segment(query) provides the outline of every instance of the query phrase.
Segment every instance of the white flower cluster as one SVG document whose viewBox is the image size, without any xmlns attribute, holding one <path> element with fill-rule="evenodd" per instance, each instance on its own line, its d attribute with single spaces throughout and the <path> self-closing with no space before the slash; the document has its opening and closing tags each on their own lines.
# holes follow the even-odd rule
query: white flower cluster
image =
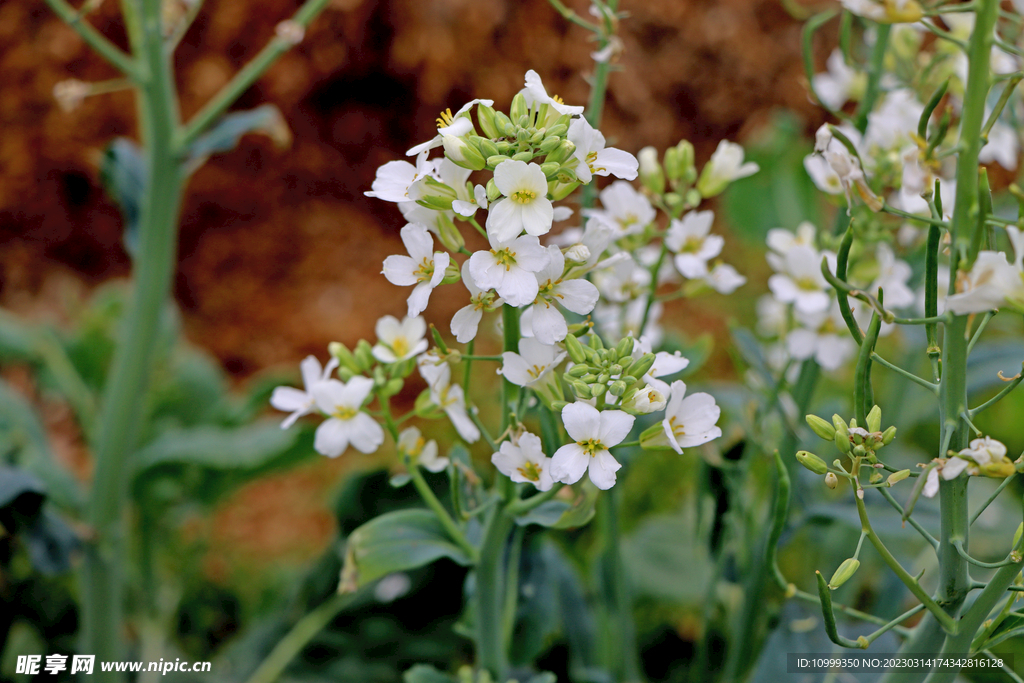
<svg viewBox="0 0 1024 683">
<path fill-rule="evenodd" d="M 746 281 L 734 268 L 718 261 L 725 239 L 712 233 L 713 212 L 695 210 L 703 198 L 719 194 L 733 181 L 758 171 L 736 143 L 723 142 L 698 176 L 693 164 L 693 149 L 685 142 L 666 153 L 664 170 L 651 149 L 643 151 L 644 167 L 629 153 L 607 146 L 604 136 L 581 116 L 583 110 L 548 94 L 537 73 L 530 71 L 508 114 L 492 109 L 493 101 L 477 99 L 439 118 L 435 137 L 407 152 L 416 162 L 392 161 L 379 168 L 369 196 L 396 203 L 408 222 L 400 234 L 407 253 L 387 257 L 382 274 L 394 285 L 411 287 L 404 321 L 386 315 L 377 323 L 377 345 L 361 341 L 353 353 L 340 344 L 331 345 L 332 360 L 325 369 L 311 356 L 302 363 L 306 391 L 279 386 L 270 403 L 290 413 L 284 428 L 306 413 L 319 412 L 327 418 L 316 430 L 315 449 L 333 458 L 351 445 L 364 452 L 373 452 L 385 439 L 380 419 L 395 437 L 402 458 L 434 472 L 450 465 L 415 427 L 398 433 L 387 402 L 416 368 L 427 385 L 413 412 L 422 419 L 447 418 L 464 442 L 491 441 L 467 395 L 468 382 L 455 381 L 452 369 L 475 358 L 448 348 L 435 329 L 436 347 L 429 349 L 424 312 L 436 287 L 463 282 L 469 302 L 455 313 L 448 327 L 459 344 L 475 340 L 486 313 L 511 309 L 519 323 L 518 349 L 503 352 L 498 373 L 526 395 L 531 395 L 559 417 L 570 442 L 564 446 L 543 442 L 514 414 L 511 427 L 498 436 L 492 464 L 510 479 L 548 491 L 555 482 L 574 484 L 586 473 L 599 489 L 612 487 L 620 466 L 609 449 L 624 442 L 638 415 L 665 411 L 663 420 L 639 439 L 645 448 L 671 448 L 678 452 L 720 437 L 720 409 L 708 393 L 686 394 L 685 383 L 665 381 L 689 364 L 680 354 L 652 353 L 661 335 L 656 322 L 662 305 L 654 300 L 658 284 L 685 279 L 688 295 L 705 288 L 728 294 Z M 583 212 L 586 227 L 566 229 L 548 239 L 554 223 L 572 217 L 572 209 L 555 204 L 597 176 L 619 177 L 600 193 L 600 206 Z M 466 224 L 487 239 L 487 248 L 469 252 L 459 224 Z M 627 183 L 644 170 L 644 192 Z M 658 208 L 668 214 L 668 228 L 657 225 Z M 660 188 L 649 183 L 651 173 L 662 175 Z M 431 160 L 431 151 L 441 149 L 444 155 Z M 367 409 L 376 397 L 380 410 Z M 606 349 L 602 338 L 618 341 Z"/>
<path fill-rule="evenodd" d="M 1017 226 L 1007 226 L 1006 231 L 1016 256 L 1012 264 L 1008 262 L 1004 252 L 981 250 L 969 272 L 959 271 L 955 293 L 946 299 L 946 308 L 957 315 L 984 312 L 1007 306 L 1024 313 L 1024 233 Z"/>
</svg>

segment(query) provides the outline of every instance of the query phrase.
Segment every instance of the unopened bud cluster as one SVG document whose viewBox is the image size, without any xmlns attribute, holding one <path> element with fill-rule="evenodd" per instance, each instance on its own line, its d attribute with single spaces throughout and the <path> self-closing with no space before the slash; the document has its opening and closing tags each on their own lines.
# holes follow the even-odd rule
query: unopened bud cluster
<svg viewBox="0 0 1024 683">
<path fill-rule="evenodd" d="M 646 409 L 651 400 L 638 400 L 638 392 L 645 387 L 643 377 L 652 367 L 655 361 L 655 353 L 646 353 L 637 358 L 632 357 L 634 342 L 632 338 L 625 338 L 615 347 L 605 348 L 598 335 L 589 335 L 589 343 L 585 346 L 571 333 L 565 340 L 566 349 L 574 365 L 563 374 L 563 378 L 577 399 L 586 400 L 596 397 L 603 397 L 609 394 L 621 400 L 621 407 L 628 412 L 642 414 L 658 408 Z M 563 407 L 556 405 L 556 409 Z"/>
</svg>

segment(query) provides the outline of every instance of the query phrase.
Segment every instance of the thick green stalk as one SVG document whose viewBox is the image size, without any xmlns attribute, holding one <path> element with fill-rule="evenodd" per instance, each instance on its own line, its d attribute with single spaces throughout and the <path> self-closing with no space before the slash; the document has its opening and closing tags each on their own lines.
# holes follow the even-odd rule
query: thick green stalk
<svg viewBox="0 0 1024 683">
<path fill-rule="evenodd" d="M 126 561 L 124 547 L 130 457 L 143 415 L 145 394 L 160 317 L 168 296 L 176 262 L 177 226 L 184 181 L 172 144 L 178 122 L 177 103 L 171 66 L 162 48 L 160 0 L 143 0 L 135 13 L 139 22 L 133 33 L 136 37 L 135 51 L 145 74 L 138 95 L 143 146 L 145 150 L 148 181 L 143 198 L 133 295 L 107 382 L 99 424 L 95 457 L 96 467 L 88 515 L 96 540 L 87 547 L 83 575 L 83 650 L 101 660 L 123 660 L 122 636 L 124 629 L 122 611 L 124 596 L 122 571 Z M 120 681 L 121 674 L 96 671 L 98 681 Z"/>
<path fill-rule="evenodd" d="M 637 683 L 644 680 L 639 654 L 633 610 L 633 602 L 621 556 L 621 537 L 619 525 L 619 491 L 614 487 L 606 491 L 598 508 L 601 534 L 604 546 L 600 559 L 603 601 L 607 613 L 605 617 L 609 627 L 605 633 L 607 639 L 604 659 L 617 680 L 627 683 Z"/>
<path fill-rule="evenodd" d="M 504 614 L 506 590 L 516 590 L 516 587 L 505 586 L 505 555 L 506 543 L 514 525 L 512 518 L 497 506 L 489 515 L 478 562 L 475 569 L 476 586 L 473 598 L 477 636 L 477 659 L 480 667 L 489 671 L 496 681 L 504 681 L 508 668 Z"/>
<path fill-rule="evenodd" d="M 953 263 L 965 268 L 970 266 L 957 256 L 965 256 L 973 239 L 973 234 L 983 223 L 976 218 L 979 207 L 977 170 L 986 100 L 990 84 L 990 54 L 998 5 L 997 0 L 979 0 L 977 17 L 969 48 L 968 80 L 964 100 L 960 129 L 956 203 L 950 227 L 954 248 Z M 939 583 L 935 599 L 954 618 L 959 612 L 970 586 L 967 563 L 953 544 L 955 540 L 968 547 L 969 514 L 967 506 L 967 477 L 961 477 L 951 481 L 942 481 L 940 488 L 941 526 L 939 553 Z M 969 428 L 959 417 L 967 408 L 967 316 L 958 316 L 945 325 L 942 353 L 942 373 L 940 385 L 940 443 L 955 451 L 966 447 L 970 436 Z M 970 626 L 966 622 L 959 625 L 960 635 L 948 640 L 933 615 L 927 614 L 900 652 L 937 652 L 940 647 L 962 647 L 959 652 L 966 653 L 976 630 L 968 634 L 962 633 Z M 924 679 L 925 673 L 889 672 L 883 682 L 915 683 Z"/>
</svg>

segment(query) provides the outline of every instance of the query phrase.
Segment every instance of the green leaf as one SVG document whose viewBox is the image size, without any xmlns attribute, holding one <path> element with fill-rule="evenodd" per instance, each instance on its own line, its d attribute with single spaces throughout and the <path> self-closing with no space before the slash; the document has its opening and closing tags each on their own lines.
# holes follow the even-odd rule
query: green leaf
<svg viewBox="0 0 1024 683">
<path fill-rule="evenodd" d="M 453 683 L 454 679 L 431 666 L 423 664 L 418 664 L 404 672 L 402 679 L 404 683 Z"/>
<path fill-rule="evenodd" d="M 275 105 L 267 104 L 251 110 L 228 113 L 223 117 L 203 135 L 196 139 L 189 149 L 189 155 L 184 167 L 187 173 L 193 172 L 204 163 L 210 156 L 234 149 L 244 135 L 252 133 L 264 133 L 279 147 L 288 147 L 291 142 L 291 133 L 279 109 Z"/>
<path fill-rule="evenodd" d="M 368 583 L 394 572 L 412 569 L 428 564 L 442 558 L 448 558 L 463 566 L 471 565 L 471 560 L 466 553 L 451 541 L 433 513 L 423 508 L 386 513 L 359 527 L 349 536 L 339 590 L 351 592 Z"/>
<path fill-rule="evenodd" d="M 1024 635 L 1024 614 L 1017 612 L 1010 612 L 1006 617 L 994 631 L 981 649 L 988 649 L 1005 641 L 1018 636 Z"/>
<path fill-rule="evenodd" d="M 695 526 L 692 514 L 677 514 L 654 516 L 647 519 L 632 533 L 623 539 L 622 557 L 633 583 L 635 594 L 692 605 L 702 604 L 707 598 L 705 593 L 712 570 L 712 564 L 705 545 L 694 533 Z"/>
<path fill-rule="evenodd" d="M 138 227 L 142 198 L 147 182 L 147 170 L 142 153 L 138 146 L 128 138 L 118 137 L 111 141 L 104 151 L 100 166 L 100 180 L 105 190 L 120 208 L 124 221 L 124 245 L 129 254 L 134 258 L 137 248 L 138 236 Z"/>
<path fill-rule="evenodd" d="M 192 464 L 219 470 L 242 469 L 255 469 L 291 447 L 297 438 L 298 430 L 282 430 L 277 423 L 264 422 L 236 428 L 225 428 L 206 426 L 166 431 L 136 454 L 134 461 L 136 477 L 152 467 L 167 464 Z"/>
<path fill-rule="evenodd" d="M 516 518 L 515 522 L 519 527 L 534 524 L 550 528 L 561 529 L 571 529 L 586 525 L 593 518 L 599 490 L 587 480 L 576 491 L 576 497 L 571 503 L 560 500 L 553 500 L 543 503 L 532 510 Z"/>
</svg>

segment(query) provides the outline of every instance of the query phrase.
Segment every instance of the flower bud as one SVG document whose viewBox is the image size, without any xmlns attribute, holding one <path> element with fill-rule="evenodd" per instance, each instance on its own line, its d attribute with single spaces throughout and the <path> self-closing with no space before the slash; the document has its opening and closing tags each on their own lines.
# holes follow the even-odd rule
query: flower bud
<svg viewBox="0 0 1024 683">
<path fill-rule="evenodd" d="M 568 402 L 561 400 L 556 400 L 551 402 L 551 409 L 557 413 L 560 413 L 565 406 L 568 405 Z"/>
<path fill-rule="evenodd" d="M 590 249 L 584 244 L 580 243 L 570 246 L 565 252 L 564 256 L 567 261 L 575 263 L 586 263 L 591 256 Z"/>
<path fill-rule="evenodd" d="M 543 127 L 537 130 L 530 136 L 529 141 L 530 144 L 535 146 L 540 145 L 545 138 L 546 134 L 546 131 Z"/>
<path fill-rule="evenodd" d="M 837 429 L 834 439 L 834 442 L 837 448 L 844 454 L 850 454 L 852 447 L 848 434 L 845 429 Z"/>
<path fill-rule="evenodd" d="M 495 110 L 491 107 L 479 103 L 476 110 L 478 123 L 483 133 L 489 138 L 497 138 L 502 136 L 501 131 L 498 129 Z"/>
<path fill-rule="evenodd" d="M 575 170 L 566 166 L 562 166 L 559 170 L 557 176 L 558 183 L 569 184 L 577 183 L 578 179 Z"/>
<path fill-rule="evenodd" d="M 501 154 L 501 153 L 496 143 L 489 139 L 482 137 L 473 135 L 468 137 L 468 142 L 476 148 L 485 159 L 489 158 L 489 157 Z"/>
<path fill-rule="evenodd" d="M 519 122 L 523 117 L 528 115 L 529 111 L 524 95 L 521 92 L 516 94 L 512 100 L 509 112 L 509 119 L 513 122 Z"/>
<path fill-rule="evenodd" d="M 418 417 L 426 419 L 439 419 L 445 415 L 441 408 L 432 402 L 429 389 L 424 389 L 417 397 L 414 406 L 414 414 Z"/>
<path fill-rule="evenodd" d="M 438 238 L 442 245 L 447 249 L 453 252 L 457 252 L 463 248 L 465 243 L 462 233 L 446 213 L 440 212 L 437 217 Z M 456 264 L 450 263 L 449 268 Z M 447 283 L 447 273 L 445 281 Z"/>
<path fill-rule="evenodd" d="M 580 363 L 574 365 L 566 371 L 565 376 L 578 379 L 583 377 L 589 373 L 589 368 L 585 363 Z"/>
<path fill-rule="evenodd" d="M 836 430 L 834 426 L 825 420 L 813 414 L 808 414 L 805 418 L 808 425 L 815 434 L 827 441 L 834 441 Z"/>
<path fill-rule="evenodd" d="M 624 399 L 622 403 L 622 408 L 629 412 L 637 414 L 646 414 L 664 409 L 666 404 L 666 397 L 652 387 L 648 386 L 644 386 L 641 390 L 630 389 L 624 395 Z"/>
<path fill-rule="evenodd" d="M 330 355 L 338 360 L 339 366 L 343 367 L 355 372 L 359 372 L 359 367 L 355 358 L 349 350 L 343 343 L 337 342 L 331 342 L 328 346 L 328 350 Z"/>
<path fill-rule="evenodd" d="M 894 439 L 896 434 L 897 428 L 893 425 L 888 428 L 883 432 L 882 437 L 882 445 L 889 445 Z"/>
<path fill-rule="evenodd" d="M 567 139 L 563 139 L 555 149 L 548 153 L 545 158 L 545 162 L 556 162 L 560 164 L 571 158 L 576 148 L 575 144 Z"/>
<path fill-rule="evenodd" d="M 354 353 L 354 357 L 357 363 L 358 368 L 360 372 L 364 372 L 374 365 L 374 360 L 371 347 L 365 339 L 361 339 L 357 344 Z"/>
<path fill-rule="evenodd" d="M 625 382 L 621 380 L 616 380 L 609 385 L 608 390 L 611 394 L 617 397 L 621 397 L 625 392 L 627 387 Z"/>
<path fill-rule="evenodd" d="M 400 392 L 404 384 L 402 379 L 397 377 L 387 381 L 382 388 L 381 393 L 386 396 L 392 396 Z"/>
<path fill-rule="evenodd" d="M 851 419 L 849 423 L 849 429 L 855 429 L 859 426 L 858 425 L 856 418 L 851 418 Z"/>
<path fill-rule="evenodd" d="M 534 153 L 531 151 L 525 151 L 514 154 L 511 158 L 516 161 L 530 162 L 534 158 Z"/>
<path fill-rule="evenodd" d="M 899 482 L 909 477 L 910 473 L 910 469 L 905 469 L 891 474 L 887 479 L 887 483 L 890 487 Z"/>
<path fill-rule="evenodd" d="M 874 405 L 866 418 L 866 427 L 869 432 L 877 432 L 881 431 L 881 410 L 879 406 Z"/>
<path fill-rule="evenodd" d="M 829 582 L 829 588 L 834 590 L 842 585 L 854 575 L 860 566 L 860 562 L 855 558 L 847 558 L 839 567 L 833 575 Z"/>
<path fill-rule="evenodd" d="M 606 391 L 607 393 L 607 386 L 606 382 L 594 382 L 589 385 L 590 393 L 592 397 L 603 396 Z"/>
<path fill-rule="evenodd" d="M 590 386 L 579 380 L 570 381 L 570 386 L 577 397 L 584 400 L 591 398 L 592 396 Z"/>
<path fill-rule="evenodd" d="M 882 479 L 881 473 L 877 472 L 873 472 L 869 478 L 869 483 L 874 484 L 879 483 Z"/>
<path fill-rule="evenodd" d="M 548 180 L 554 179 L 560 168 L 560 164 L 553 162 L 545 162 L 540 165 L 542 171 Z"/>
<path fill-rule="evenodd" d="M 493 178 L 492 178 L 487 181 L 485 189 L 488 202 L 493 202 L 503 195 L 497 186 Z"/>
<path fill-rule="evenodd" d="M 632 337 L 625 337 L 619 342 L 615 348 L 616 359 L 626 358 L 630 356 L 634 346 L 634 341 Z M 614 370 L 612 374 L 617 374 Z"/>
<path fill-rule="evenodd" d="M 641 447 L 646 450 L 657 450 L 671 447 L 665 432 L 664 424 L 657 423 L 642 432 L 639 439 Z"/>
<path fill-rule="evenodd" d="M 581 183 L 576 181 L 566 184 L 561 184 L 561 180 L 559 176 L 555 181 L 549 181 L 549 198 L 553 201 L 558 201 L 564 199 L 570 195 Z"/>
<path fill-rule="evenodd" d="M 337 371 L 339 377 L 343 382 L 347 382 L 355 376 L 359 374 L 348 368 L 340 365 Z"/>
<path fill-rule="evenodd" d="M 632 362 L 627 370 L 630 377 L 639 378 L 648 372 L 655 362 L 655 355 L 652 353 L 646 353 L 640 358 Z"/>
<path fill-rule="evenodd" d="M 486 160 L 487 167 L 492 169 L 494 168 L 504 161 L 508 161 L 511 157 L 507 155 L 503 154 L 489 156 Z"/>
<path fill-rule="evenodd" d="M 575 335 L 570 334 L 565 337 L 564 344 L 567 352 L 574 363 L 581 364 L 573 367 L 582 367 L 586 368 L 585 364 L 587 360 L 583 347 L 579 340 Z"/>
<path fill-rule="evenodd" d="M 663 194 L 665 190 L 665 174 L 658 160 L 657 150 L 651 146 L 647 146 L 640 150 L 638 154 L 639 168 L 639 175 L 642 183 L 648 190 L 657 195 Z"/>
<path fill-rule="evenodd" d="M 828 472 L 824 478 L 825 485 L 830 489 L 835 489 L 838 484 L 838 479 L 836 475 L 832 472 Z"/>
<path fill-rule="evenodd" d="M 486 167 L 487 163 L 485 158 L 477 148 L 469 144 L 461 138 L 452 135 L 442 134 L 442 142 L 446 157 L 457 165 L 470 170 L 481 170 Z"/>
<path fill-rule="evenodd" d="M 795 454 L 798 462 L 813 473 L 820 475 L 828 473 L 828 468 L 826 463 L 817 455 L 807 451 L 799 451 Z"/>
<path fill-rule="evenodd" d="M 568 126 L 563 123 L 556 123 L 555 125 L 549 126 L 546 130 L 546 135 L 550 137 L 551 136 L 561 137 L 565 135 L 568 131 Z"/>
</svg>

